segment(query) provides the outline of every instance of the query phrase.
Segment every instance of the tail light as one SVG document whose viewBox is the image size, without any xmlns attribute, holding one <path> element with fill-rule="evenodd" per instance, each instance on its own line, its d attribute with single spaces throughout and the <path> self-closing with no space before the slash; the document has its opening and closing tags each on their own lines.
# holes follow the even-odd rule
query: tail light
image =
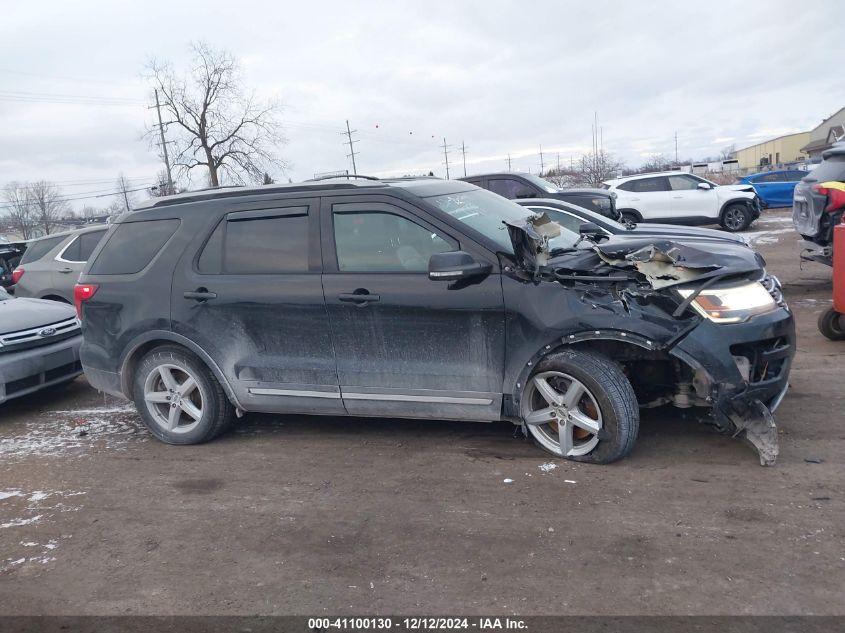
<svg viewBox="0 0 845 633">
<path fill-rule="evenodd" d="M 17 284 L 23 275 L 25 271 L 25 269 L 21 267 L 18 267 L 13 270 L 12 276 L 12 280 L 13 284 Z"/>
<path fill-rule="evenodd" d="M 82 303 L 92 298 L 95 294 L 99 286 L 96 284 L 88 284 L 76 283 L 74 290 L 74 299 L 77 315 L 80 320 L 82 317 Z"/>
<path fill-rule="evenodd" d="M 845 206 L 845 184 L 836 182 L 825 182 L 827 183 L 815 184 L 811 186 L 812 191 L 821 195 L 827 196 L 828 202 L 824 210 L 827 212 L 833 212 Z"/>
</svg>

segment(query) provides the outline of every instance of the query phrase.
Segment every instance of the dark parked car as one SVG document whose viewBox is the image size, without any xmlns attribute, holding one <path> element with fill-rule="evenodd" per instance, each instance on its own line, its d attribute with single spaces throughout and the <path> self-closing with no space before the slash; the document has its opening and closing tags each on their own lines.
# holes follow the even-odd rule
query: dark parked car
<svg viewBox="0 0 845 633">
<path fill-rule="evenodd" d="M 365 182 L 331 181 L 253 188 L 229 188 L 158 198 L 119 218 L 93 254 L 75 290 L 85 335 L 81 358 L 89 382 L 98 389 L 133 400 L 153 435 L 170 444 L 192 444 L 212 439 L 243 411 L 514 422 L 548 452 L 574 460 L 604 463 L 621 458 L 633 448 L 639 423 L 639 407 L 664 403 L 711 408 L 714 423 L 755 443 L 765 464 L 777 455 L 777 435 L 771 415 L 786 391 L 794 343 L 793 319 L 761 257 L 742 245 L 720 240 L 687 244 L 682 240 L 619 236 L 595 244 L 506 199 L 463 182 L 434 179 L 397 179 Z"/>
<path fill-rule="evenodd" d="M 600 234 L 607 236 L 620 235 L 624 236 L 649 237 L 656 239 L 681 239 L 688 241 L 697 239 L 708 240 L 720 240 L 748 245 L 747 240 L 738 234 L 712 229 L 679 225 L 648 223 L 635 224 L 631 223 L 624 224 L 570 203 L 552 199 L 522 199 L 514 202 L 536 213 L 547 213 L 550 218 L 565 228 L 576 233 L 581 233 L 585 224 L 591 223 L 597 226 Z"/>
<path fill-rule="evenodd" d="M 79 357 L 79 350 L 82 340 L 79 324 L 74 309 L 70 306 L 46 300 L 14 298 L 0 287 L 0 404 L 10 399 L 72 380 L 82 373 Z"/>
<path fill-rule="evenodd" d="M 765 207 L 773 208 L 780 207 L 788 207 L 792 205 L 794 190 L 799 181 L 810 173 L 805 170 L 777 170 L 775 171 L 761 172 L 738 178 L 735 184 L 751 184 Z"/>
<path fill-rule="evenodd" d="M 581 188 L 563 189 L 536 175 L 514 172 L 501 172 L 488 174 L 476 175 L 459 179 L 513 200 L 536 198 L 552 198 L 572 203 L 617 221 L 623 219 L 615 207 L 615 194 L 604 189 L 596 188 Z"/>
<path fill-rule="evenodd" d="M 793 203 L 793 225 L 800 235 L 814 246 L 803 253 L 801 257 L 832 266 L 833 227 L 841 222 L 845 211 L 845 197 L 840 187 L 845 181 L 845 142 L 841 142 L 822 153 L 823 162 L 815 168 L 795 187 Z"/>
</svg>

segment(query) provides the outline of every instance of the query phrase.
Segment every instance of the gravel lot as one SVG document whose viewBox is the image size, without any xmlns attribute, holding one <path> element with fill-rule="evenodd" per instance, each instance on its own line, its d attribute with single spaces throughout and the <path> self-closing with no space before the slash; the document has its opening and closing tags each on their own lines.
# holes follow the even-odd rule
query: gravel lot
<svg viewBox="0 0 845 633">
<path fill-rule="evenodd" d="M 777 416 L 781 434 L 781 456 L 775 468 L 761 468 L 753 450 L 672 409 L 645 412 L 638 445 L 631 457 L 607 468 L 553 460 L 513 433 L 512 425 L 250 415 L 231 433 L 208 445 L 175 448 L 155 441 L 143 429 L 131 405 L 95 393 L 81 377 L 68 387 L 5 404 L 0 415 L 0 614 L 845 614 L 845 392 L 842 388 L 845 344 L 829 343 L 816 330 L 816 317 L 830 302 L 830 270 L 814 263 L 798 268 L 798 245 L 786 211 L 767 212 L 749 233 L 782 281 L 798 322 L 799 342 L 791 389 Z"/>
</svg>

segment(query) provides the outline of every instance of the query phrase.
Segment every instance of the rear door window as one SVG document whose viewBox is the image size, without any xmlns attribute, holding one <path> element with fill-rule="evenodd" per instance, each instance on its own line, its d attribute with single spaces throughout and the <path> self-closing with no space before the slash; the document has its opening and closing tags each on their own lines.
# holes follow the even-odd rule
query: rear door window
<svg viewBox="0 0 845 633">
<path fill-rule="evenodd" d="M 668 182 L 665 177 L 655 177 L 651 178 L 644 178 L 624 183 L 618 187 L 628 191 L 640 193 L 667 191 L 670 190 Z"/>
<path fill-rule="evenodd" d="M 20 262 L 21 265 L 39 260 L 55 247 L 67 238 L 67 234 L 52 238 L 44 238 L 29 244 Z"/>
<path fill-rule="evenodd" d="M 64 261 L 75 263 L 85 263 L 91 255 L 101 239 L 105 235 L 106 229 L 103 230 L 84 233 L 76 237 L 62 252 L 60 256 Z"/>
<path fill-rule="evenodd" d="M 177 218 L 124 223 L 118 224 L 101 251 L 91 266 L 89 273 L 95 275 L 134 274 L 144 269 L 173 235 L 181 222 Z"/>
<path fill-rule="evenodd" d="M 810 172 L 803 180 L 806 182 L 844 181 L 845 181 L 845 156 L 832 156 Z"/>
<path fill-rule="evenodd" d="M 207 241 L 197 262 L 197 270 L 204 274 L 275 274 L 309 272 L 308 230 L 309 226 L 308 206 L 283 208 L 282 209 L 232 213 L 222 220 Z"/>
</svg>

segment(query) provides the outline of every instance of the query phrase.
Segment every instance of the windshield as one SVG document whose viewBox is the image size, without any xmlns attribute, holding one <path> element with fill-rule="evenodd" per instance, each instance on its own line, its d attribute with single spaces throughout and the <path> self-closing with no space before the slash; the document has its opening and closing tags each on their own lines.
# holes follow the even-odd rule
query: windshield
<svg viewBox="0 0 845 633">
<path fill-rule="evenodd" d="M 523 177 L 544 190 L 549 193 L 556 193 L 560 191 L 560 188 L 548 181 L 542 178 L 532 174 L 521 174 Z"/>
<path fill-rule="evenodd" d="M 513 254 L 513 248 L 504 221 L 522 223 L 532 212 L 509 200 L 486 190 L 477 189 L 472 191 L 434 196 L 426 198 L 438 208 L 493 241 L 505 252 Z M 569 248 L 580 238 L 577 234 L 561 226 L 561 235 L 550 241 L 551 248 Z"/>
</svg>

